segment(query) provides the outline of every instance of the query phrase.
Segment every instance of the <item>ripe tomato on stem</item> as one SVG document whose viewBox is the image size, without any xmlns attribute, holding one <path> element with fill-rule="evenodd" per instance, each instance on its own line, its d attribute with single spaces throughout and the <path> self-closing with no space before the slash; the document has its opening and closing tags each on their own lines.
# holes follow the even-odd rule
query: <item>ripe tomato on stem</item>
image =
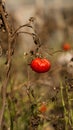
<svg viewBox="0 0 73 130">
<path fill-rule="evenodd" d="M 51 66 L 51 64 L 49 60 L 42 58 L 36 58 L 32 60 L 30 65 L 33 71 L 40 73 L 44 73 L 50 70 Z"/>
</svg>

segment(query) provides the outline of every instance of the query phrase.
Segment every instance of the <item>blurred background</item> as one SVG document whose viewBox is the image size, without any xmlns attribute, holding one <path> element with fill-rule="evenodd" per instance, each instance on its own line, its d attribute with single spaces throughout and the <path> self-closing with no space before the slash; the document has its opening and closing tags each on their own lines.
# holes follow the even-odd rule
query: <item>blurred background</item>
<svg viewBox="0 0 73 130">
<path fill-rule="evenodd" d="M 73 42 L 73 10 L 73 0 L 39 0 L 15 0 L 6 0 L 7 11 L 8 9 L 10 14 L 11 13 L 13 18 L 18 22 L 18 25 L 21 25 L 27 22 L 30 17 L 34 17 L 36 18 L 37 28 L 37 32 L 39 35 L 42 42 L 43 40 L 43 43 L 50 43 L 51 46 L 58 46 L 63 42 L 64 42 L 66 38 L 66 42 L 67 41 Z M 28 45 L 29 40 L 26 39 L 29 39 L 24 37 L 23 40 L 23 42 L 25 38 L 27 44 L 25 45 L 24 43 L 23 48 L 23 49 L 28 50 L 32 45 L 31 37 L 30 39 L 31 43 L 30 41 L 29 47 L 27 47 Z M 55 43 L 53 42 L 54 40 L 55 42 Z"/>
</svg>

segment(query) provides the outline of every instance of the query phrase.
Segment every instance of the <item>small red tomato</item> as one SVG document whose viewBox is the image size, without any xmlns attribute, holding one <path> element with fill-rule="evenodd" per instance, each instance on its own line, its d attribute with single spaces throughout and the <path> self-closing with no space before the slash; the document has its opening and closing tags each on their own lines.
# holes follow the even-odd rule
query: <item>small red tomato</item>
<svg viewBox="0 0 73 130">
<path fill-rule="evenodd" d="M 39 111 L 43 113 L 47 111 L 47 107 L 46 104 L 42 104 L 39 109 Z"/>
<path fill-rule="evenodd" d="M 34 69 L 35 72 L 42 73 L 49 71 L 50 67 L 51 69 L 51 65 L 50 61 L 46 60 L 48 59 L 34 58 L 36 59 L 32 60 L 30 65 L 33 71 Z"/>
<path fill-rule="evenodd" d="M 65 43 L 64 45 L 63 43 L 63 50 L 67 51 L 71 49 L 71 45 L 69 43 Z"/>
</svg>

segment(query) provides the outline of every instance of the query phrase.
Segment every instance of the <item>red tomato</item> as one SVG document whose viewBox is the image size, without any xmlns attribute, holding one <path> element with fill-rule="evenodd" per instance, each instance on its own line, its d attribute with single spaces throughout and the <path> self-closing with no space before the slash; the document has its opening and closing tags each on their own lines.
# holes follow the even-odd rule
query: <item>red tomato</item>
<svg viewBox="0 0 73 130">
<path fill-rule="evenodd" d="M 43 113 L 47 111 L 47 106 L 44 104 L 42 104 L 39 109 L 39 111 Z"/>
<path fill-rule="evenodd" d="M 63 43 L 63 50 L 67 51 L 71 49 L 71 45 L 69 43 L 65 43 L 64 45 Z"/>
<path fill-rule="evenodd" d="M 51 69 L 51 65 L 50 61 L 46 60 L 48 59 L 34 58 L 36 59 L 32 60 L 30 65 L 33 71 L 34 69 L 35 72 L 42 73 L 49 71 L 50 67 Z"/>
</svg>

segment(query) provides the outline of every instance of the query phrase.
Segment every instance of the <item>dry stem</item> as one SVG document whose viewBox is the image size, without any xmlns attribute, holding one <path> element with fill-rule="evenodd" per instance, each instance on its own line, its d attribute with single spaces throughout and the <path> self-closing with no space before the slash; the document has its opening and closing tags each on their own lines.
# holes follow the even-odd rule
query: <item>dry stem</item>
<svg viewBox="0 0 73 130">
<path fill-rule="evenodd" d="M 0 0 L 0 10 L 3 20 L 6 31 L 8 35 L 8 49 L 7 62 L 7 69 L 5 79 L 3 82 L 3 84 L 1 88 L 2 90 L 2 108 L 0 112 L 0 130 L 2 126 L 3 117 L 5 108 L 6 98 L 6 92 L 9 79 L 11 66 L 11 45 L 12 41 L 11 34 L 11 30 L 9 26 L 9 24 L 6 18 L 4 13 L 5 13 L 3 9 L 2 2 L 2 0 Z"/>
</svg>

